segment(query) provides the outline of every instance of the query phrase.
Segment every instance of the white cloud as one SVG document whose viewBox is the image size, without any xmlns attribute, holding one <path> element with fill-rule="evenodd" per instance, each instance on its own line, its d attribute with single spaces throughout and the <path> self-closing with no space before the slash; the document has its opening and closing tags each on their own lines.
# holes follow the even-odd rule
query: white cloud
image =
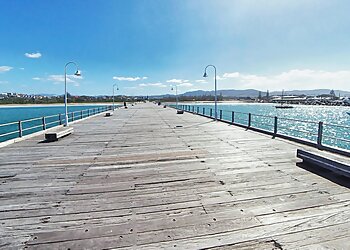
<svg viewBox="0 0 350 250">
<path fill-rule="evenodd" d="M 168 86 L 160 82 L 156 82 L 158 83 L 142 83 L 138 85 L 141 87 L 157 87 L 164 88 L 168 87 Z"/>
<path fill-rule="evenodd" d="M 13 69 L 13 67 L 7 66 L 0 66 L 0 73 L 7 72 Z"/>
<path fill-rule="evenodd" d="M 196 83 L 207 83 L 207 81 L 205 80 L 195 80 Z"/>
<path fill-rule="evenodd" d="M 185 83 L 190 81 L 188 80 L 176 79 L 173 79 L 165 81 L 168 83 L 175 83 L 180 84 Z"/>
<path fill-rule="evenodd" d="M 64 75 L 49 75 L 47 79 L 48 81 L 52 81 L 54 84 L 58 84 L 64 82 L 65 80 Z M 82 76 L 68 75 L 67 76 L 67 83 L 71 83 L 75 86 L 77 87 L 80 86 L 80 83 L 76 81 L 72 80 L 73 79 L 83 79 L 83 77 Z"/>
<path fill-rule="evenodd" d="M 26 53 L 24 54 L 26 57 L 36 59 L 41 57 L 43 55 L 39 52 L 35 53 Z"/>
<path fill-rule="evenodd" d="M 114 76 L 113 78 L 114 80 L 123 81 L 135 81 L 148 79 L 148 77 L 128 77 L 118 76 Z"/>
<path fill-rule="evenodd" d="M 187 87 L 192 87 L 193 85 L 193 84 L 189 82 L 186 82 L 182 83 L 176 86 Z"/>
<path fill-rule="evenodd" d="M 25 69 L 22 67 L 18 69 L 23 70 Z"/>
<path fill-rule="evenodd" d="M 42 79 L 38 77 L 37 77 L 33 77 L 32 80 L 37 80 L 38 81 Z"/>
<path fill-rule="evenodd" d="M 280 90 L 283 89 L 288 90 L 301 89 L 299 90 L 308 89 L 319 89 L 324 88 L 349 90 L 350 71 L 325 71 L 321 70 L 299 69 L 294 69 L 274 75 L 264 75 L 244 74 L 237 72 L 229 73 L 225 73 L 222 78 L 222 83 L 219 82 L 220 88 L 237 88 L 241 89 L 248 88 L 276 90 Z"/>
<path fill-rule="evenodd" d="M 6 81 L 0 81 L 0 84 L 8 84 L 10 82 Z"/>
<path fill-rule="evenodd" d="M 232 73 L 224 73 L 223 78 L 236 78 L 240 76 L 240 73 L 238 72 L 234 72 Z"/>
</svg>

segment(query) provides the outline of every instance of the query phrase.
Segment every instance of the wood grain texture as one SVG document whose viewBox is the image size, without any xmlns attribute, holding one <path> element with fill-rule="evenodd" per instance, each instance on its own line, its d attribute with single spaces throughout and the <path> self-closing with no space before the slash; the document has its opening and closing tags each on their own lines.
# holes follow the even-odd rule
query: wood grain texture
<svg viewBox="0 0 350 250">
<path fill-rule="evenodd" d="M 0 149 L 0 249 L 213 249 L 217 250 L 240 249 L 348 249 L 350 230 L 350 194 L 348 186 L 341 184 L 347 181 L 329 172 L 314 174 L 296 158 L 296 149 L 301 148 L 349 164 L 349 159 L 338 155 L 327 153 L 291 142 L 239 128 L 188 113 L 177 115 L 175 110 L 146 103 L 115 111 L 113 116 L 107 117 L 102 114 L 72 125 L 75 133 L 51 143 L 41 143 L 43 136 L 35 137 Z"/>
</svg>

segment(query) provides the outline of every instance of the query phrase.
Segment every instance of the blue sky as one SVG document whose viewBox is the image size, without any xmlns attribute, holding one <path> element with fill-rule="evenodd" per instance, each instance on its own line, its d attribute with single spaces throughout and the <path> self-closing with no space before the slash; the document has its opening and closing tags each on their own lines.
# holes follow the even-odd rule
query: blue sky
<svg viewBox="0 0 350 250">
<path fill-rule="evenodd" d="M 265 0 L 111 0 L 97 1 L 87 0 L 75 1 L 1 0 L 0 8 L 0 92 L 41 93 L 63 94 L 63 76 L 65 63 L 72 60 L 78 63 L 83 74 L 81 79 L 70 77 L 69 84 L 69 91 L 74 94 L 86 94 L 90 95 L 111 94 L 113 84 L 118 83 L 120 94 L 137 95 L 145 95 L 171 93 L 170 87 L 173 83 L 179 85 L 179 92 L 198 89 L 213 90 L 213 71 L 208 71 L 210 78 L 202 79 L 204 67 L 208 64 L 215 64 L 218 69 L 218 89 L 240 89 L 253 88 L 264 90 L 329 88 L 350 90 L 350 24 L 350 1 L 306 0 L 295 1 Z M 74 73 L 75 69 L 72 65 L 68 70 L 69 74 Z"/>
</svg>

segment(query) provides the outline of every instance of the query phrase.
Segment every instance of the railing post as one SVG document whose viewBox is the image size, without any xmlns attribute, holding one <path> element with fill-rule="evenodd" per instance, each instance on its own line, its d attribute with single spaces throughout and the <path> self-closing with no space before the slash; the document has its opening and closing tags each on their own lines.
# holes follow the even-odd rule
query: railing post
<svg viewBox="0 0 350 250">
<path fill-rule="evenodd" d="M 81 110 L 81 119 L 83 119 L 83 110 Z"/>
<path fill-rule="evenodd" d="M 194 114 L 194 106 L 192 106 L 192 111 Z"/>
<path fill-rule="evenodd" d="M 274 118 L 274 136 L 276 136 L 278 131 L 278 118 L 276 115 Z"/>
<path fill-rule="evenodd" d="M 318 130 L 317 144 L 318 148 L 321 148 L 322 147 L 322 143 L 323 129 L 323 122 L 320 121 L 319 123 Z"/>
<path fill-rule="evenodd" d="M 72 112 L 72 121 L 74 121 L 74 112 Z"/>
<path fill-rule="evenodd" d="M 197 107 L 197 115 L 199 112 L 199 107 Z"/>
<path fill-rule="evenodd" d="M 22 137 L 23 133 L 22 128 L 22 122 L 20 121 L 18 121 L 18 125 L 19 137 Z"/>
<path fill-rule="evenodd" d="M 42 117 L 42 124 L 43 130 L 46 130 L 46 126 L 45 117 Z"/>
<path fill-rule="evenodd" d="M 88 113 L 87 115 L 89 118 L 90 114 L 90 109 L 88 109 L 87 111 Z"/>
<path fill-rule="evenodd" d="M 210 108 L 210 117 L 212 117 L 212 108 Z"/>
<path fill-rule="evenodd" d="M 248 127 L 251 127 L 251 113 L 249 113 L 248 116 Z"/>
<path fill-rule="evenodd" d="M 220 110 L 220 121 L 222 118 L 222 110 Z"/>
<path fill-rule="evenodd" d="M 232 112 L 232 123 L 234 123 L 235 119 L 235 114 L 233 110 Z"/>
<path fill-rule="evenodd" d="M 59 113 L 59 125 L 62 125 L 61 113 L 60 115 Z"/>
<path fill-rule="evenodd" d="M 203 115 L 205 115 L 205 108 L 203 106 Z"/>
</svg>

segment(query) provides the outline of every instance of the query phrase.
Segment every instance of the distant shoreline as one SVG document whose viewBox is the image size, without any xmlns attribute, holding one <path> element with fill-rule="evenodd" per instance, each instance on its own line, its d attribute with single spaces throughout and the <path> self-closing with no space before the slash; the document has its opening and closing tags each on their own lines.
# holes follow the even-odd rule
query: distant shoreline
<svg viewBox="0 0 350 250">
<path fill-rule="evenodd" d="M 51 104 L 0 104 L 0 108 L 13 107 L 40 107 L 57 106 L 64 106 L 64 104 L 62 103 L 53 103 Z M 68 103 L 68 106 L 89 106 L 104 105 L 111 106 L 114 104 L 112 103 Z M 121 105 L 124 103 L 119 102 L 115 102 L 116 105 Z"/>
</svg>

